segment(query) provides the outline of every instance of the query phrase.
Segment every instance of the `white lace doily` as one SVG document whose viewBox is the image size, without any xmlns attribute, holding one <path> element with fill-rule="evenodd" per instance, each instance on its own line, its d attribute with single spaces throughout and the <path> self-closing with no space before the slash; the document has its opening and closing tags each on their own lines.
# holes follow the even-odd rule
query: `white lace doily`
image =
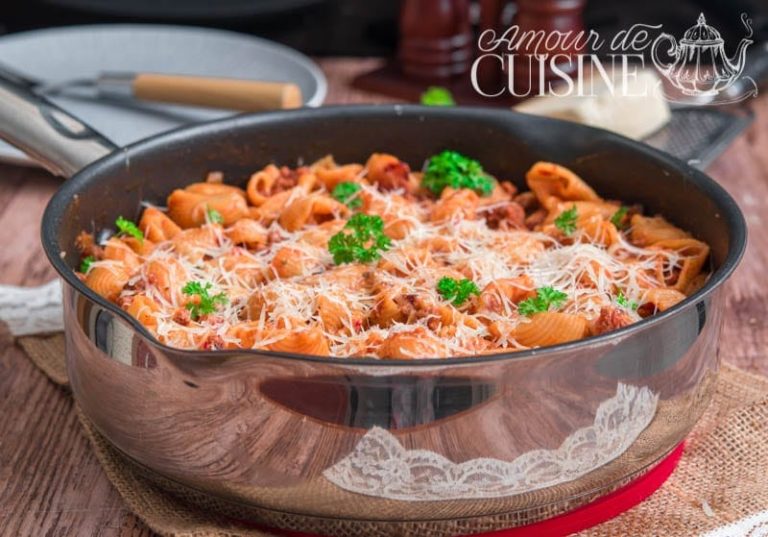
<svg viewBox="0 0 768 537">
<path fill-rule="evenodd" d="M 38 287 L 22 287 L 6 285 L 0 285 L 0 321 L 5 323 L 13 336 L 20 336 L 50 333 L 63 331 L 63 323 L 61 282 L 57 279 Z"/>
<path fill-rule="evenodd" d="M 728 525 L 720 527 L 704 534 L 700 537 L 768 537 L 768 510 L 766 510 L 736 521 Z"/>
<path fill-rule="evenodd" d="M 530 450 L 510 462 L 488 458 L 479 458 L 456 464 L 432 450 L 406 450 L 393 434 L 384 429 L 376 427 L 367 432 L 350 454 L 323 472 L 324 477 L 337 486 L 348 491 L 387 499 L 413 501 L 492 498 L 524 493 L 573 480 L 608 463 L 626 451 L 655 415 L 659 397 L 645 387 L 638 387 L 619 383 L 615 396 L 599 404 L 593 424 L 573 433 L 555 450 Z"/>
</svg>

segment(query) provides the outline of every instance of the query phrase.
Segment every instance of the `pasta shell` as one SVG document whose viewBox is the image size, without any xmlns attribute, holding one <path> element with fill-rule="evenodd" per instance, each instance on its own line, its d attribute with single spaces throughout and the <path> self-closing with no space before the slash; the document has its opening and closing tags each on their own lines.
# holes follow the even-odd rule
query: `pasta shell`
<svg viewBox="0 0 768 537">
<path fill-rule="evenodd" d="M 280 340 L 267 346 L 269 350 L 289 353 L 328 356 L 330 351 L 327 339 L 319 328 L 311 328 L 304 331 L 291 334 Z"/>
<path fill-rule="evenodd" d="M 243 348 L 248 349 L 256 347 L 257 342 L 263 339 L 266 331 L 261 327 L 260 323 L 254 322 L 244 322 L 233 326 L 228 329 L 227 334 L 228 338 L 235 338 L 239 340 L 239 343 L 227 342 L 227 348 Z"/>
<path fill-rule="evenodd" d="M 317 195 L 307 196 L 296 199 L 286 207 L 281 213 L 278 220 L 282 227 L 291 232 L 296 231 L 304 227 L 308 224 L 316 224 L 328 220 L 328 217 L 334 217 L 337 215 L 345 215 L 349 212 L 346 206 L 327 196 Z"/>
<path fill-rule="evenodd" d="M 399 322 L 404 320 L 404 316 L 395 300 L 395 295 L 390 291 L 382 291 L 376 295 L 376 303 L 372 317 L 372 321 L 379 326 L 383 328 L 387 328 L 395 322 Z"/>
<path fill-rule="evenodd" d="M 393 221 L 398 218 L 409 217 L 421 220 L 419 211 L 415 206 L 403 197 L 396 194 L 391 194 L 386 197 L 372 189 L 368 189 L 360 192 L 359 196 L 363 203 L 362 208 L 362 212 L 369 214 L 376 214 L 382 217 L 385 223 Z"/>
<path fill-rule="evenodd" d="M 249 298 L 246 305 L 246 312 L 247 318 L 254 321 L 258 321 L 263 314 L 267 313 L 266 310 L 267 300 L 260 290 L 253 293 Z"/>
<path fill-rule="evenodd" d="M 586 218 L 579 218 L 577 227 L 583 231 L 581 238 L 582 242 L 597 244 L 608 247 L 619 242 L 620 238 L 619 233 L 615 225 L 598 215 L 594 215 Z"/>
<path fill-rule="evenodd" d="M 669 223 L 663 216 L 646 217 L 639 214 L 634 214 L 631 219 L 630 240 L 633 244 L 640 246 L 649 246 L 664 240 L 684 239 L 691 237 L 688 233 Z"/>
<path fill-rule="evenodd" d="M 171 239 L 182 230 L 173 220 L 172 220 L 162 212 L 156 208 L 152 207 L 147 207 L 144 211 L 140 220 L 139 225 L 144 234 L 145 239 L 155 242 L 160 242 Z"/>
<path fill-rule="evenodd" d="M 459 324 L 475 329 L 481 328 L 482 324 L 477 318 L 458 310 L 454 307 L 446 305 L 442 305 L 437 308 L 437 313 L 440 321 L 439 325 L 443 327 L 454 327 Z M 430 326 L 431 330 L 436 327 Z"/>
<path fill-rule="evenodd" d="M 536 162 L 526 174 L 526 179 L 528 186 L 543 206 L 549 208 L 552 204 L 562 200 L 569 201 L 597 201 L 601 198 L 578 175 L 566 168 L 550 162 Z"/>
<path fill-rule="evenodd" d="M 108 261 L 96 265 L 91 268 L 85 278 L 85 284 L 96 293 L 109 300 L 115 302 L 130 278 L 130 274 L 124 265 L 118 261 Z"/>
<path fill-rule="evenodd" d="M 340 287 L 352 290 L 360 290 L 369 287 L 371 272 L 367 266 L 360 264 L 346 264 L 334 267 L 316 276 L 308 282 L 313 285 L 320 281 Z"/>
<path fill-rule="evenodd" d="M 321 158 L 310 164 L 309 169 L 314 172 L 321 170 L 330 170 L 339 166 L 335 161 L 333 155 L 329 154 Z"/>
<path fill-rule="evenodd" d="M 343 296 L 335 298 L 329 296 L 319 295 L 316 302 L 317 312 L 323 327 L 326 332 L 337 333 L 343 332 L 349 334 L 355 331 L 353 329 L 356 325 L 361 327 L 364 319 L 364 315 L 361 309 L 354 304 L 347 304 Z"/>
<path fill-rule="evenodd" d="M 411 359 L 429 357 L 439 357 L 444 356 L 448 353 L 445 345 L 441 344 L 435 337 L 422 327 L 419 327 L 411 331 L 399 332 L 385 339 L 377 351 L 377 355 L 381 358 L 390 359 Z"/>
<path fill-rule="evenodd" d="M 339 184 L 343 182 L 360 182 L 362 178 L 363 165 L 355 164 L 349 164 L 333 168 L 320 168 L 314 171 L 318 180 L 330 193 Z"/>
<path fill-rule="evenodd" d="M 419 243 L 419 246 L 426 249 L 431 252 L 436 253 L 449 253 L 457 251 L 459 247 L 459 240 L 454 237 L 437 236 L 425 239 Z"/>
<path fill-rule="evenodd" d="M 289 200 L 295 195 L 304 195 L 305 191 L 299 187 L 281 192 L 267 198 L 253 211 L 248 212 L 250 217 L 258 220 L 264 225 L 269 225 L 279 217 Z"/>
<path fill-rule="evenodd" d="M 249 218 L 242 218 L 236 222 L 230 227 L 225 230 L 225 234 L 233 243 L 247 246 L 248 248 L 255 249 L 262 247 L 268 242 L 268 237 L 267 230 L 256 220 Z"/>
<path fill-rule="evenodd" d="M 483 289 L 478 299 L 477 308 L 477 312 L 489 312 L 499 314 L 512 312 L 511 305 L 532 297 L 536 296 L 535 284 L 528 274 L 519 277 L 498 279 L 491 282 Z"/>
<path fill-rule="evenodd" d="M 294 201 L 284 209 L 280 215 L 278 221 L 283 228 L 290 232 L 300 229 L 305 226 L 312 216 L 314 202 L 314 198 L 302 198 Z"/>
<path fill-rule="evenodd" d="M 125 308 L 128 313 L 139 321 L 143 325 L 153 331 L 157 328 L 157 319 L 155 314 L 160 311 L 159 305 L 153 300 L 147 296 L 139 294 L 133 297 L 129 305 Z"/>
<path fill-rule="evenodd" d="M 410 166 L 393 155 L 382 153 L 374 153 L 369 158 L 366 164 L 367 174 L 368 181 L 384 191 L 403 189 L 407 192 L 414 192 L 418 189 L 418 184 L 410 174 Z"/>
<path fill-rule="evenodd" d="M 168 210 L 168 216 L 182 228 L 186 229 L 201 226 L 206 223 L 206 216 L 208 211 L 215 211 L 219 213 L 223 225 L 228 226 L 240 219 L 246 217 L 249 213 L 246 201 L 242 196 L 234 192 L 225 193 L 209 196 L 184 190 L 177 190 L 171 193 L 167 200 Z"/>
<path fill-rule="evenodd" d="M 513 196 L 516 191 L 516 187 L 507 181 L 503 183 L 496 183 L 491 191 L 490 195 L 481 197 L 479 201 L 480 206 L 493 205 L 498 205 L 503 203 L 512 201 Z"/>
<path fill-rule="evenodd" d="M 121 240 L 128 246 L 137 254 L 142 257 L 148 256 L 151 253 L 155 246 L 154 242 L 146 238 L 140 240 L 134 237 L 122 237 Z"/>
<path fill-rule="evenodd" d="M 601 288 L 601 283 L 612 279 L 612 276 L 608 269 L 595 260 L 589 260 L 577 276 L 577 280 L 581 286 L 588 288 L 597 289 Z M 603 283 L 603 289 L 605 286 Z"/>
<path fill-rule="evenodd" d="M 209 197 L 220 195 L 226 195 L 235 194 L 245 199 L 246 195 L 245 191 L 238 187 L 219 183 L 205 182 L 194 183 L 185 187 L 186 191 Z"/>
<path fill-rule="evenodd" d="M 674 288 L 679 291 L 686 289 L 696 277 L 700 274 L 709 255 L 710 250 L 708 245 L 700 241 L 689 238 L 681 239 L 667 239 L 655 242 L 653 248 L 678 252 L 683 257 L 682 264 L 677 279 L 673 284 Z"/>
<path fill-rule="evenodd" d="M 331 237 L 342 230 L 346 224 L 346 220 L 340 219 L 333 219 L 316 226 L 310 228 L 303 232 L 299 240 L 303 243 L 310 244 L 319 248 L 326 249 L 329 241 Z"/>
<path fill-rule="evenodd" d="M 417 269 L 426 269 L 430 267 L 437 267 L 438 263 L 434 258 L 428 249 L 416 247 L 405 247 L 386 257 L 379 262 L 378 267 L 380 269 L 399 276 L 404 276 Z"/>
<path fill-rule="evenodd" d="M 294 248 L 284 247 L 277 251 L 270 265 L 271 270 L 277 277 L 285 279 L 300 276 L 310 271 L 319 265 L 308 258 L 302 251 Z"/>
<path fill-rule="evenodd" d="M 430 215 L 430 220 L 434 222 L 438 222 L 454 218 L 460 218 L 466 220 L 473 220 L 476 216 L 476 211 L 479 201 L 479 197 L 474 191 L 467 189 L 461 189 L 455 190 L 451 188 L 444 189 L 440 199 L 434 206 Z"/>
<path fill-rule="evenodd" d="M 220 268 L 225 279 L 229 281 L 235 282 L 247 288 L 252 288 L 264 281 L 264 264 L 253 257 L 235 251 L 234 253 L 222 256 L 210 260 L 207 262 Z"/>
<path fill-rule="evenodd" d="M 172 192 L 167 199 L 168 216 L 182 228 L 186 229 L 199 226 L 205 223 L 207 197 L 203 195 L 194 193 L 181 189 L 177 189 Z"/>
<path fill-rule="evenodd" d="M 178 260 L 171 258 L 164 260 L 151 260 L 143 268 L 144 278 L 150 286 L 156 289 L 166 301 L 178 302 L 180 298 L 180 291 L 187 281 L 188 277 L 186 271 Z"/>
<path fill-rule="evenodd" d="M 318 181 L 316 174 L 310 171 L 306 169 L 300 169 L 297 181 L 297 186 L 301 187 L 307 192 L 311 191 L 316 188 Z"/>
<path fill-rule="evenodd" d="M 514 330 L 512 335 L 519 343 L 527 347 L 542 347 L 576 340 L 586 337 L 588 333 L 588 322 L 584 317 L 558 312 L 544 312 L 533 315 L 530 321 L 519 324 Z"/>
<path fill-rule="evenodd" d="M 387 223 L 384 228 L 384 231 L 386 235 L 395 240 L 401 240 L 405 238 L 416 225 L 411 221 L 406 219 L 396 219 Z"/>
<path fill-rule="evenodd" d="M 210 197 L 205 200 L 202 208 L 203 218 L 197 225 L 202 225 L 205 221 L 205 211 L 209 210 L 218 212 L 224 226 L 230 226 L 242 218 L 249 216 L 249 210 L 245 198 L 235 193 L 229 193 Z"/>
<path fill-rule="evenodd" d="M 186 229 L 174 237 L 171 241 L 176 252 L 180 255 L 193 262 L 197 262 L 204 258 L 210 251 L 218 246 L 218 239 L 216 234 L 211 227 L 199 227 L 195 228 Z"/>
<path fill-rule="evenodd" d="M 488 324 L 487 328 L 492 337 L 496 341 L 502 341 L 506 342 L 510 335 L 514 334 L 514 325 L 511 321 L 505 320 L 496 320 Z"/>
<path fill-rule="evenodd" d="M 563 202 L 557 201 L 552 203 L 544 224 L 553 224 L 556 218 L 566 211 L 575 207 L 578 220 L 586 220 L 592 217 L 608 220 L 613 216 L 620 207 L 618 204 L 604 201 L 575 201 Z"/>
<path fill-rule="evenodd" d="M 246 191 L 247 197 L 251 204 L 259 207 L 268 198 L 272 195 L 273 188 L 280 176 L 280 169 L 271 164 L 262 170 L 252 175 L 248 181 Z"/>
<path fill-rule="evenodd" d="M 645 292 L 641 300 L 641 304 L 637 311 L 640 315 L 645 317 L 653 314 L 657 312 L 663 312 L 684 300 L 686 296 L 678 290 L 667 288 L 654 288 Z"/>
<path fill-rule="evenodd" d="M 130 246 L 117 237 L 112 237 L 107 242 L 104 248 L 103 258 L 107 260 L 117 261 L 121 262 L 128 272 L 132 272 L 138 268 L 140 264 L 140 258 L 130 247 Z"/>
</svg>

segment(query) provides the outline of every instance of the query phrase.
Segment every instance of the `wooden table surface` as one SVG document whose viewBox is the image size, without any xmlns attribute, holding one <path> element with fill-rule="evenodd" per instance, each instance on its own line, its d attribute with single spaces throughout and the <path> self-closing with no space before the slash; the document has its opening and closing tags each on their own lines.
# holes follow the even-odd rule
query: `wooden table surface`
<svg viewBox="0 0 768 537">
<path fill-rule="evenodd" d="M 0 536 L 121 536 L 146 537 L 154 534 L 129 512 L 104 475 L 79 427 L 70 396 L 47 380 L 25 357 L 8 336 L 3 336 L 0 361 Z M 753 125 L 708 170 L 736 199 L 746 214 L 750 233 L 750 244 L 744 261 L 729 283 L 726 322 L 720 345 L 725 360 L 743 368 L 768 375 L 768 360 L 764 357 L 768 338 L 768 276 L 768 217 L 768 110 L 768 94 L 748 103 L 756 115 Z M 39 243 L 39 225 L 45 204 L 61 181 L 38 169 L 0 165 L 0 283 L 35 286 L 56 276 L 46 261 Z M 329 80 L 328 103 L 387 102 L 387 98 L 354 90 L 348 85 L 353 76 L 375 66 L 377 60 L 328 59 L 320 62 Z"/>
</svg>

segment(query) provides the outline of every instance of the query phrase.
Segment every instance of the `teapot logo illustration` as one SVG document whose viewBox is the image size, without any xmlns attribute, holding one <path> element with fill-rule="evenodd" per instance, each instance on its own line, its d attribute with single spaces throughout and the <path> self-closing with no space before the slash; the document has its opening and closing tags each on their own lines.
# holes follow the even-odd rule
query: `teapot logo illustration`
<svg viewBox="0 0 768 537">
<path fill-rule="evenodd" d="M 707 24 L 703 12 L 699 17 L 697 23 L 686 31 L 678 43 L 675 37 L 667 33 L 660 34 L 653 43 L 651 50 L 651 57 L 658 70 L 671 84 L 685 95 L 694 97 L 701 96 L 714 97 L 733 85 L 742 75 L 746 59 L 746 50 L 753 42 L 752 38 L 753 32 L 749 20 L 744 13 L 741 19 L 747 31 L 747 35 L 740 42 L 732 58 L 727 57 L 722 37 L 715 28 Z M 664 52 L 672 60 L 665 64 L 660 57 L 660 51 L 667 42 L 669 46 Z M 747 96 L 743 94 L 734 100 L 741 100 Z"/>
</svg>

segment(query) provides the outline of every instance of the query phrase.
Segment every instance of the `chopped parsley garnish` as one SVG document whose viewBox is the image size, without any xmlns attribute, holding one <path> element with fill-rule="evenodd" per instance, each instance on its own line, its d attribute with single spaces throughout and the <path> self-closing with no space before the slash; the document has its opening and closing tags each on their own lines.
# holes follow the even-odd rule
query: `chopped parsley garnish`
<svg viewBox="0 0 768 537">
<path fill-rule="evenodd" d="M 624 222 L 625 217 L 628 211 L 628 206 L 622 206 L 611 216 L 610 222 L 618 229 L 622 229 L 625 227 Z"/>
<path fill-rule="evenodd" d="M 211 296 L 209 292 L 212 287 L 212 283 L 205 283 L 205 285 L 195 281 L 190 281 L 182 288 L 182 292 L 186 295 L 197 297 L 197 301 L 188 301 L 185 307 L 190 311 L 192 319 L 196 320 L 203 315 L 211 314 L 215 312 L 218 304 L 226 304 L 228 300 L 224 292 Z"/>
<path fill-rule="evenodd" d="M 115 222 L 119 234 L 130 235 L 142 242 L 144 239 L 144 235 L 142 231 L 131 221 L 119 216 Z"/>
<path fill-rule="evenodd" d="M 453 106 L 456 104 L 450 91 L 444 87 L 436 86 L 430 86 L 426 91 L 421 94 L 420 101 L 422 105 L 433 106 Z"/>
<path fill-rule="evenodd" d="M 519 303 L 518 310 L 521 315 L 530 316 L 534 314 L 550 311 L 552 309 L 559 309 L 568 298 L 567 294 L 550 287 L 543 287 L 536 290 L 537 296 L 532 298 L 527 299 Z"/>
<path fill-rule="evenodd" d="M 221 224 L 223 223 L 223 219 L 221 215 L 217 210 L 208 208 L 206 211 L 208 219 L 210 223 Z"/>
<path fill-rule="evenodd" d="M 455 151 L 446 150 L 430 158 L 422 180 L 422 185 L 438 197 L 447 186 L 455 189 L 468 188 L 483 196 L 489 196 L 494 188 L 495 180 L 484 171 L 480 163 Z"/>
<path fill-rule="evenodd" d="M 357 213 L 348 220 L 344 228 L 338 233 L 332 236 L 329 242 L 328 249 L 333 256 L 334 264 L 350 263 L 356 261 L 364 263 L 374 261 L 379 259 L 382 251 L 388 250 L 391 245 L 391 239 L 383 233 L 384 223 L 381 217 L 377 215 L 368 215 L 361 213 Z"/>
<path fill-rule="evenodd" d="M 80 272 L 84 274 L 88 272 L 91 266 L 96 260 L 94 256 L 90 255 L 82 259 L 80 266 Z"/>
<path fill-rule="evenodd" d="M 576 222 L 578 217 L 577 208 L 575 205 L 569 209 L 561 213 L 555 220 L 555 226 L 566 235 L 571 235 L 576 229 Z"/>
<path fill-rule="evenodd" d="M 332 192 L 333 198 L 353 209 L 358 208 L 362 206 L 362 200 L 357 195 L 361 189 L 359 184 L 352 182 L 341 182 L 335 186 Z"/>
<path fill-rule="evenodd" d="M 438 281 L 437 288 L 438 293 L 446 300 L 451 301 L 456 306 L 461 306 L 472 294 L 479 295 L 480 291 L 475 283 L 468 279 L 463 279 L 459 280 L 449 277 L 443 277 Z"/>
<path fill-rule="evenodd" d="M 633 311 L 637 310 L 639 306 L 637 302 L 630 300 L 624 295 L 623 291 L 619 290 L 618 294 L 616 296 L 615 300 L 618 305 L 624 308 L 633 310 Z"/>
</svg>

